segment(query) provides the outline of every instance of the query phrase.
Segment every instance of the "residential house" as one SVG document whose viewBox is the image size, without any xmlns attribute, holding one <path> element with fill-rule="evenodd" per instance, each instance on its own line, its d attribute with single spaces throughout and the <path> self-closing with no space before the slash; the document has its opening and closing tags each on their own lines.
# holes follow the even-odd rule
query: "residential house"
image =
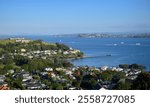
<svg viewBox="0 0 150 107">
<path fill-rule="evenodd" d="M 10 88 L 6 86 L 0 86 L 0 90 L 9 90 Z"/>
<path fill-rule="evenodd" d="M 4 82 L 6 77 L 4 76 L 6 75 L 0 75 L 0 82 Z"/>
<path fill-rule="evenodd" d="M 100 68 L 102 71 L 106 71 L 108 68 L 108 66 L 103 66 Z"/>
<path fill-rule="evenodd" d="M 49 68 L 45 68 L 45 71 L 53 71 L 53 68 L 47 67 Z"/>
</svg>

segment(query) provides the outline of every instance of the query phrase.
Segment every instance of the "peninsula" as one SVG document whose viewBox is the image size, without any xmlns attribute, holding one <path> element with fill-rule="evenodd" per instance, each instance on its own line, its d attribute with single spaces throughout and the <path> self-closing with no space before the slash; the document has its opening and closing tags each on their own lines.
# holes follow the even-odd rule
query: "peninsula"
<svg viewBox="0 0 150 107">
<path fill-rule="evenodd" d="M 141 65 L 135 64 L 121 64 L 117 67 L 112 67 L 104 66 L 97 68 L 98 67 L 80 66 L 75 66 L 67 60 L 70 59 L 75 59 L 82 58 L 84 54 L 80 50 L 74 49 L 70 47 L 63 44 L 55 43 L 47 43 L 40 40 L 31 40 L 23 38 L 10 38 L 6 39 L 0 40 L 0 90 L 5 90 L 9 89 L 14 90 L 84 90 L 97 90 L 104 89 L 108 90 L 117 89 L 121 90 L 122 89 L 150 89 L 150 73 L 144 71 L 145 67 Z"/>
</svg>

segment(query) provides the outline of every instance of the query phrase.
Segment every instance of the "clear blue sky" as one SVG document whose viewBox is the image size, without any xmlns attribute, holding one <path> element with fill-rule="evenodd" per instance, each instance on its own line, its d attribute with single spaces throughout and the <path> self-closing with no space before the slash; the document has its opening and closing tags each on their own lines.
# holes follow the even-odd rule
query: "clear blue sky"
<svg viewBox="0 0 150 107">
<path fill-rule="evenodd" d="M 48 34 L 77 33 L 109 32 L 150 32 L 150 0 L 0 0 L 0 34 Z"/>
</svg>

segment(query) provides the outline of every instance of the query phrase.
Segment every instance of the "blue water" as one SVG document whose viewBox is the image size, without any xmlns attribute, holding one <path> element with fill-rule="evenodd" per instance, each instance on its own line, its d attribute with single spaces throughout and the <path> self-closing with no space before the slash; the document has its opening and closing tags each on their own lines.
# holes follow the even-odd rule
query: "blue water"
<svg viewBox="0 0 150 107">
<path fill-rule="evenodd" d="M 109 66 L 117 66 L 120 64 L 130 64 L 134 63 L 141 64 L 146 66 L 147 70 L 150 70 L 150 38 L 82 38 L 75 36 L 66 37 L 50 36 L 26 36 L 27 38 L 34 39 L 41 39 L 47 42 L 56 42 L 63 43 L 72 47 L 80 50 L 84 52 L 86 57 L 87 56 L 90 58 L 85 58 L 77 60 L 72 61 L 73 64 L 78 65 L 83 65 L 94 66 L 98 67 L 106 65 Z"/>
</svg>

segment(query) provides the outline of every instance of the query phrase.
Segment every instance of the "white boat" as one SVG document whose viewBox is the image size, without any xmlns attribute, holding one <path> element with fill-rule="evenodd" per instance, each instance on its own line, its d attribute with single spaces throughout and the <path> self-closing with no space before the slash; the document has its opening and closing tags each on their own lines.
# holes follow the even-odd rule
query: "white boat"
<svg viewBox="0 0 150 107">
<path fill-rule="evenodd" d="M 121 42 L 121 44 L 124 44 L 124 42 Z"/>
<path fill-rule="evenodd" d="M 137 45 L 138 45 L 138 46 L 142 44 L 138 43 L 134 44 Z"/>
</svg>

